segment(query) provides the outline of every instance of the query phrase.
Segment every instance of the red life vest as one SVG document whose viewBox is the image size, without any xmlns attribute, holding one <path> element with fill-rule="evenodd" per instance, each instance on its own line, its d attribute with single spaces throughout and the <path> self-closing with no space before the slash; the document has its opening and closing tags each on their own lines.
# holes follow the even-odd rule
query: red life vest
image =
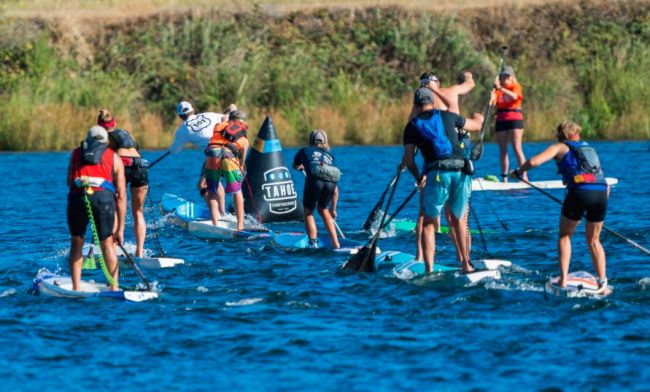
<svg viewBox="0 0 650 392">
<path fill-rule="evenodd" d="M 79 192 L 87 187 L 91 187 L 93 191 L 106 190 L 115 193 L 115 188 L 113 184 L 114 152 L 111 148 L 106 148 L 101 157 L 101 160 L 96 164 L 89 164 L 82 159 L 81 147 L 73 151 L 71 162 L 72 180 L 70 188 L 70 192 Z"/>
<path fill-rule="evenodd" d="M 236 147 L 237 151 L 232 151 L 235 153 L 241 152 L 243 146 L 236 142 L 241 138 L 247 136 L 247 125 L 241 122 L 236 120 L 225 123 L 216 124 L 213 135 L 209 142 L 209 146 L 215 145 L 222 146 L 227 146 L 232 149 L 231 145 Z"/>
</svg>

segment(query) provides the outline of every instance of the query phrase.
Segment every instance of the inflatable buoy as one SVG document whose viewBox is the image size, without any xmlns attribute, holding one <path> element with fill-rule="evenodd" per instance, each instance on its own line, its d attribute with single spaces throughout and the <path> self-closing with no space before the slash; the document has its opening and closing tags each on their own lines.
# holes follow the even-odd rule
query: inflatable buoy
<svg viewBox="0 0 650 392">
<path fill-rule="evenodd" d="M 245 209 L 246 213 L 257 215 L 263 223 L 303 220 L 304 214 L 302 204 L 298 199 L 291 173 L 285 164 L 282 152 L 282 147 L 271 118 L 267 116 L 262 125 L 255 140 L 250 149 L 246 161 L 246 167 L 247 171 L 245 187 L 251 187 L 247 189 L 242 189 L 245 201 Z"/>
</svg>

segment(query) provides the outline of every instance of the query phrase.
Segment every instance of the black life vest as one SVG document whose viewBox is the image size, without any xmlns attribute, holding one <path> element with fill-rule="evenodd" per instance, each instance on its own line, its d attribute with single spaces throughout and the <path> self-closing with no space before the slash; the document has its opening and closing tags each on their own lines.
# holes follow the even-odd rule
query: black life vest
<svg viewBox="0 0 650 392">
<path fill-rule="evenodd" d="M 109 134 L 110 146 L 116 151 L 122 148 L 132 148 L 139 149 L 138 145 L 128 131 L 119 128 L 107 133 Z"/>
</svg>

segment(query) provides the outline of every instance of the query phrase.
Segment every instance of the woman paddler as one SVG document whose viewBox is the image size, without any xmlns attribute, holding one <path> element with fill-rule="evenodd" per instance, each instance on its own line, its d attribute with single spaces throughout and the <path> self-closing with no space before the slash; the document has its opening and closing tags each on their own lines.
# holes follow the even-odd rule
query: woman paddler
<svg viewBox="0 0 650 392">
<path fill-rule="evenodd" d="M 136 248 L 135 257 L 143 257 L 145 237 L 146 237 L 146 224 L 144 214 L 144 204 L 148 189 L 148 161 L 141 158 L 139 151 L 139 147 L 129 132 L 124 129 L 116 128 L 116 121 L 112 114 L 107 110 L 102 108 L 99 112 L 97 123 L 108 131 L 109 141 L 109 147 L 115 151 L 119 156 L 124 166 L 126 183 L 130 184 L 131 202 L 131 207 L 133 222 L 134 233 L 136 242 Z"/>
<path fill-rule="evenodd" d="M 338 239 L 334 220 L 337 216 L 338 188 L 337 183 L 340 178 L 340 171 L 335 165 L 334 155 L 330 151 L 327 135 L 324 130 L 318 129 L 311 132 L 309 138 L 309 147 L 303 148 L 295 155 L 293 165 L 295 169 L 303 171 L 306 177 L 303 195 L 303 204 L 305 215 L 305 225 L 311 248 L 318 248 L 317 228 L 314 217 L 314 211 L 316 207 L 323 220 L 332 242 L 332 248 L 337 249 L 341 247 Z"/>
<path fill-rule="evenodd" d="M 568 120 L 557 126 L 557 138 L 558 142 L 550 146 L 544 151 L 528 160 L 509 174 L 513 178 L 520 178 L 525 172 L 554 158 L 567 189 L 561 212 L 559 231 L 558 248 L 560 275 L 557 285 L 565 288 L 571 256 L 571 238 L 582 217 L 586 215 L 586 240 L 600 288 L 607 285 L 605 252 L 600 241 L 600 235 L 604 222 L 610 189 L 602 170 L 598 156 L 594 148 L 580 139 L 581 126 Z"/>
</svg>

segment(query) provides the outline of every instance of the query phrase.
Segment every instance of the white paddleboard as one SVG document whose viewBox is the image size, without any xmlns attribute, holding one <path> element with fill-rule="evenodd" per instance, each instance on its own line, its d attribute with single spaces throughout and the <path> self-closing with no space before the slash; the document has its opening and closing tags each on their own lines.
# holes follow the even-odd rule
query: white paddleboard
<svg viewBox="0 0 650 392">
<path fill-rule="evenodd" d="M 155 269 L 170 268 L 180 264 L 184 264 L 184 260 L 179 258 L 166 257 L 160 256 L 161 257 L 152 256 L 138 257 L 132 256 L 133 261 L 140 267 L 148 269 Z M 119 247 L 115 250 L 122 269 L 130 266 L 130 264 L 120 248 Z M 82 251 L 83 257 L 87 256 L 90 248 L 90 244 L 85 244 Z M 98 262 L 98 249 L 93 250 L 96 261 Z"/>
<path fill-rule="evenodd" d="M 482 178 L 479 178 L 472 180 L 472 191 L 501 191 L 530 189 L 532 187 L 527 184 L 519 181 L 505 182 L 498 182 L 486 180 Z M 566 187 L 561 180 L 550 180 L 548 181 L 532 181 L 531 184 L 540 189 L 562 189 Z M 618 184 L 618 178 L 606 178 L 607 182 L 610 186 L 614 186 Z"/>
<path fill-rule="evenodd" d="M 34 280 L 33 290 L 36 294 L 64 298 L 85 298 L 96 297 L 123 300 L 134 302 L 141 302 L 153 299 L 158 298 L 158 293 L 149 291 L 111 291 L 106 284 L 101 284 L 90 281 L 80 281 L 80 291 L 74 291 L 72 288 L 72 281 L 70 277 L 58 275 L 52 273 L 46 269 L 41 269 Z"/>
<path fill-rule="evenodd" d="M 568 274 L 566 287 L 561 287 L 557 285 L 559 278 L 558 276 L 552 277 L 548 280 L 545 286 L 545 290 L 547 293 L 559 296 L 572 297 L 603 296 L 609 295 L 612 291 L 612 287 L 607 285 L 600 287 L 597 281 L 597 278 L 590 273 L 585 271 L 577 271 Z"/>
<path fill-rule="evenodd" d="M 268 238 L 272 236 L 272 232 L 264 227 L 245 227 L 244 230 L 238 230 L 236 221 L 218 221 L 216 225 L 212 224 L 212 220 L 204 220 L 200 221 L 192 221 L 188 223 L 188 229 L 189 233 L 202 238 L 217 239 L 222 239 L 222 240 L 235 238 L 251 240 L 256 239 Z"/>
<path fill-rule="evenodd" d="M 513 264 L 508 260 L 489 259 L 473 260 L 472 262 L 476 268 L 474 272 L 463 274 L 457 266 L 453 267 L 447 265 L 443 265 L 439 263 L 434 263 L 434 273 L 439 273 L 454 272 L 457 278 L 463 279 L 472 284 L 487 279 L 499 280 L 501 276 L 500 268 L 505 267 L 509 267 Z M 394 276 L 400 279 L 407 280 L 425 277 L 425 267 L 423 261 L 412 260 L 399 264 L 393 268 L 392 272 Z"/>
</svg>

